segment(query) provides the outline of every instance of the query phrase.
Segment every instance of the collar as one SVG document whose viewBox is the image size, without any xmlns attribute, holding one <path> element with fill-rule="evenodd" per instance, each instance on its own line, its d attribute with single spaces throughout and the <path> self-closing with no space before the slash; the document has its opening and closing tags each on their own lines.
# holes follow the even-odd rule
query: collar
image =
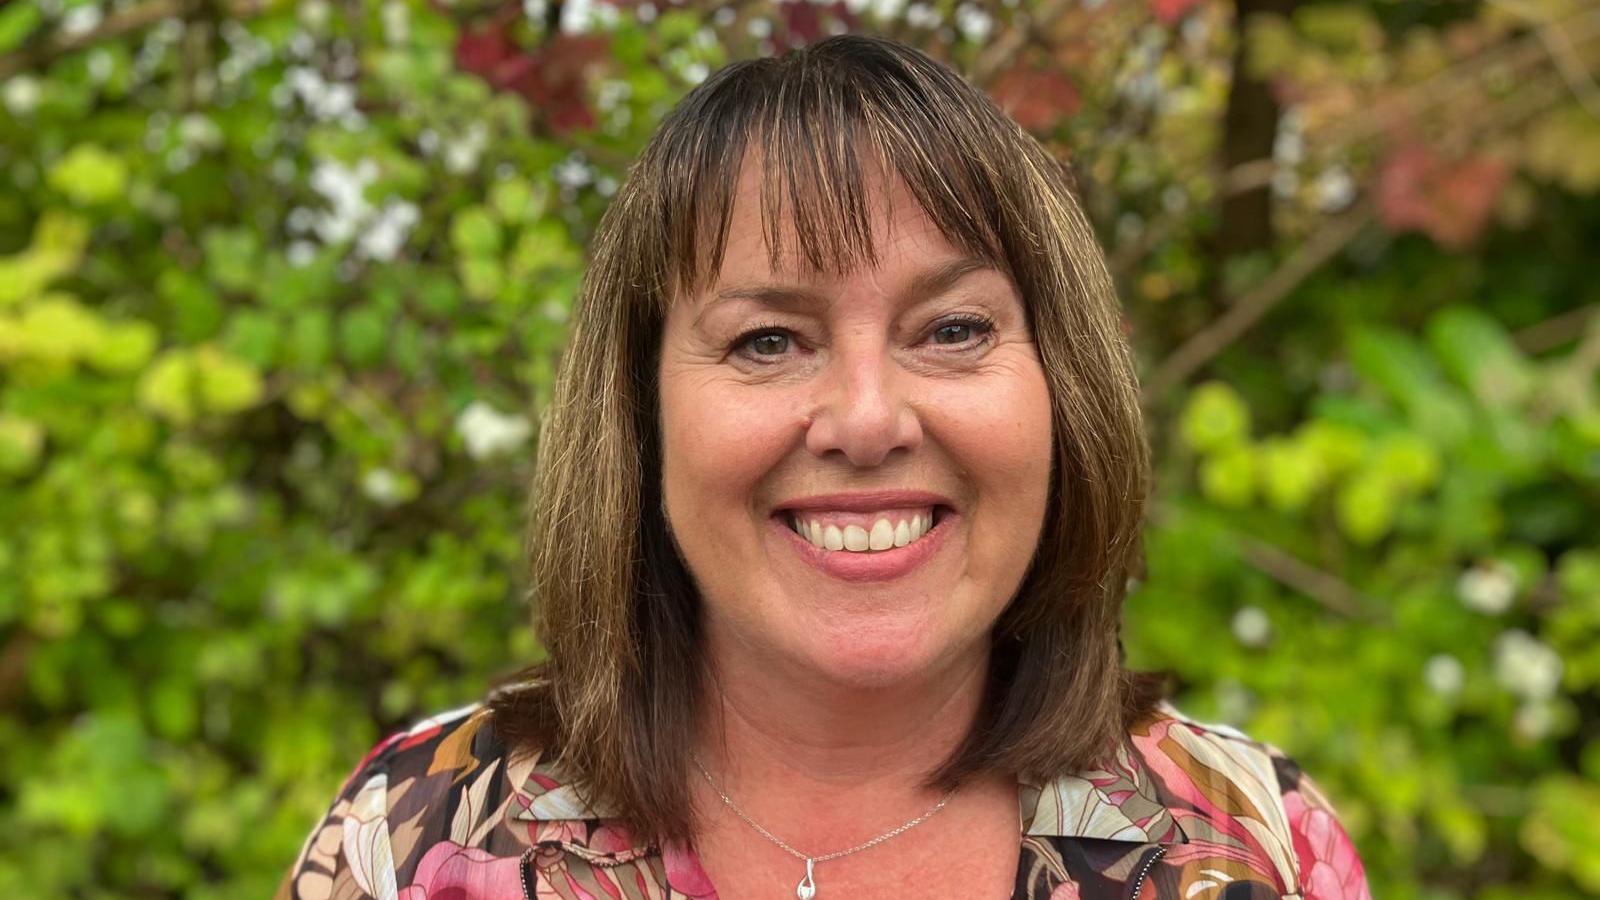
<svg viewBox="0 0 1600 900">
<path fill-rule="evenodd" d="M 1047 780 L 1019 778 L 1018 802 L 1024 836 L 1099 839 L 1143 844 L 1187 842 L 1187 837 L 1161 795 L 1143 753 L 1155 748 L 1145 745 L 1151 732 L 1143 725 L 1127 736 L 1104 766 Z M 526 775 L 508 770 L 513 783 L 523 785 L 507 814 L 516 821 L 549 822 L 616 818 L 614 812 L 585 799 L 553 765 L 532 758 L 525 763 Z"/>
</svg>

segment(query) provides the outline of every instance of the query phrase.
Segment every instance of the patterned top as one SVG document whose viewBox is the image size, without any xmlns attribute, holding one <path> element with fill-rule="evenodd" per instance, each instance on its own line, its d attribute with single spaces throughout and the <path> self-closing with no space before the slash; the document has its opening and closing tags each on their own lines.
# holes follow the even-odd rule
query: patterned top
<svg viewBox="0 0 1600 900">
<path fill-rule="evenodd" d="M 490 711 L 477 705 L 435 717 L 377 744 L 346 782 L 326 817 L 314 830 L 275 896 L 303 900 L 370 898 L 391 900 L 584 900 L 718 897 L 690 847 L 640 845 L 619 822 L 584 804 L 553 767 L 537 758 L 513 758 L 492 728 Z M 1019 900 L 1370 900 L 1362 864 L 1328 802 L 1291 759 L 1229 727 L 1196 723 L 1164 703 L 1156 715 L 1132 730 L 1109 765 L 1042 784 L 1020 784 L 1021 852 L 1013 897 Z"/>
</svg>

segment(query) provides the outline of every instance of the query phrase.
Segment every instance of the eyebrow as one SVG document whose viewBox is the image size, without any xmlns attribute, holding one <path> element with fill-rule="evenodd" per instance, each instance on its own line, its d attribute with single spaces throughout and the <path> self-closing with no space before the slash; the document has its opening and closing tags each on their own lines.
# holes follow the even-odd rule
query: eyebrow
<svg viewBox="0 0 1600 900">
<path fill-rule="evenodd" d="M 828 301 L 828 292 L 817 288 L 797 285 L 753 284 L 730 286 L 717 291 L 695 319 L 696 323 L 712 309 L 723 303 L 734 300 L 751 300 L 766 306 L 785 308 L 801 307 L 809 305 L 825 305 Z M 900 291 L 897 300 L 915 296 L 934 296 L 949 290 L 965 276 L 975 271 L 995 268 L 986 260 L 975 256 L 960 256 L 918 272 Z"/>
</svg>

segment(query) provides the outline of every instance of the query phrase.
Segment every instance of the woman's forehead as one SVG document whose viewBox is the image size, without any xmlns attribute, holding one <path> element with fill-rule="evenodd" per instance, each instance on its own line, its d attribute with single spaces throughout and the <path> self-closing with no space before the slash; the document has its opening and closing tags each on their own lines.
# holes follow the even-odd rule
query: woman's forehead
<svg viewBox="0 0 1600 900">
<path fill-rule="evenodd" d="M 752 152 L 741 169 L 729 213 L 722 257 L 700 292 L 704 297 L 748 282 L 827 285 L 875 271 L 886 272 L 966 256 L 964 250 L 954 245 L 925 211 L 899 174 L 884 174 L 881 165 L 863 172 L 862 218 L 845 222 L 820 222 L 803 209 L 798 216 L 791 190 L 772 190 L 775 173 L 763 169 L 760 155 Z M 821 227 L 839 238 L 856 238 L 850 253 L 814 261 L 802 249 L 806 244 L 827 247 L 828 239 L 802 233 Z"/>
</svg>

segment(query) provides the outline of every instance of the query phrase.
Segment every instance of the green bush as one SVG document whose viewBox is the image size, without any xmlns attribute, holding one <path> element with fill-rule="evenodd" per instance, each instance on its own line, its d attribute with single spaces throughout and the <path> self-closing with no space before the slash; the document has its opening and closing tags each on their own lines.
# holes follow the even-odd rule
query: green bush
<svg viewBox="0 0 1600 900">
<path fill-rule="evenodd" d="M 1054 24 L 943 2 L 888 20 L 805 4 L 748 4 L 733 12 L 600 6 L 590 27 L 552 31 L 548 4 L 249 2 L 197 4 L 188 19 L 147 15 L 162 3 L 18 2 L 0 9 L 0 824 L 0 895 L 37 897 L 269 896 L 340 780 L 383 731 L 478 698 L 488 681 L 539 654 L 521 602 L 520 528 L 535 434 L 594 223 L 654 124 L 690 84 L 725 61 L 820 36 L 830 18 L 926 45 L 967 70 L 1085 176 L 1085 198 L 1113 258 L 1148 381 L 1158 484 L 1148 535 L 1148 570 L 1129 600 L 1126 642 L 1135 665 L 1173 670 L 1187 712 L 1235 724 L 1292 752 L 1329 790 L 1362 851 L 1378 897 L 1510 900 L 1600 892 L 1600 542 L 1600 329 L 1592 267 L 1600 128 L 1561 88 L 1528 120 L 1484 119 L 1468 137 L 1502 156 L 1458 159 L 1435 147 L 1347 137 L 1362 106 L 1461 73 L 1475 48 L 1532 34 L 1502 12 L 1334 2 L 1233 28 L 1224 3 L 1080 4 Z M 1237 48 L 1296 105 L 1276 161 L 1272 239 L 1222 253 L 1217 205 L 1229 190 L 1208 163 L 1222 141 L 1229 61 Z M 1342 223 L 1338 175 L 1377 206 L 1346 233 Z M 1526 84 L 1557 84 L 1551 68 L 1524 74 Z M 1030 43 L 993 39 L 1037 26 Z"/>
</svg>

